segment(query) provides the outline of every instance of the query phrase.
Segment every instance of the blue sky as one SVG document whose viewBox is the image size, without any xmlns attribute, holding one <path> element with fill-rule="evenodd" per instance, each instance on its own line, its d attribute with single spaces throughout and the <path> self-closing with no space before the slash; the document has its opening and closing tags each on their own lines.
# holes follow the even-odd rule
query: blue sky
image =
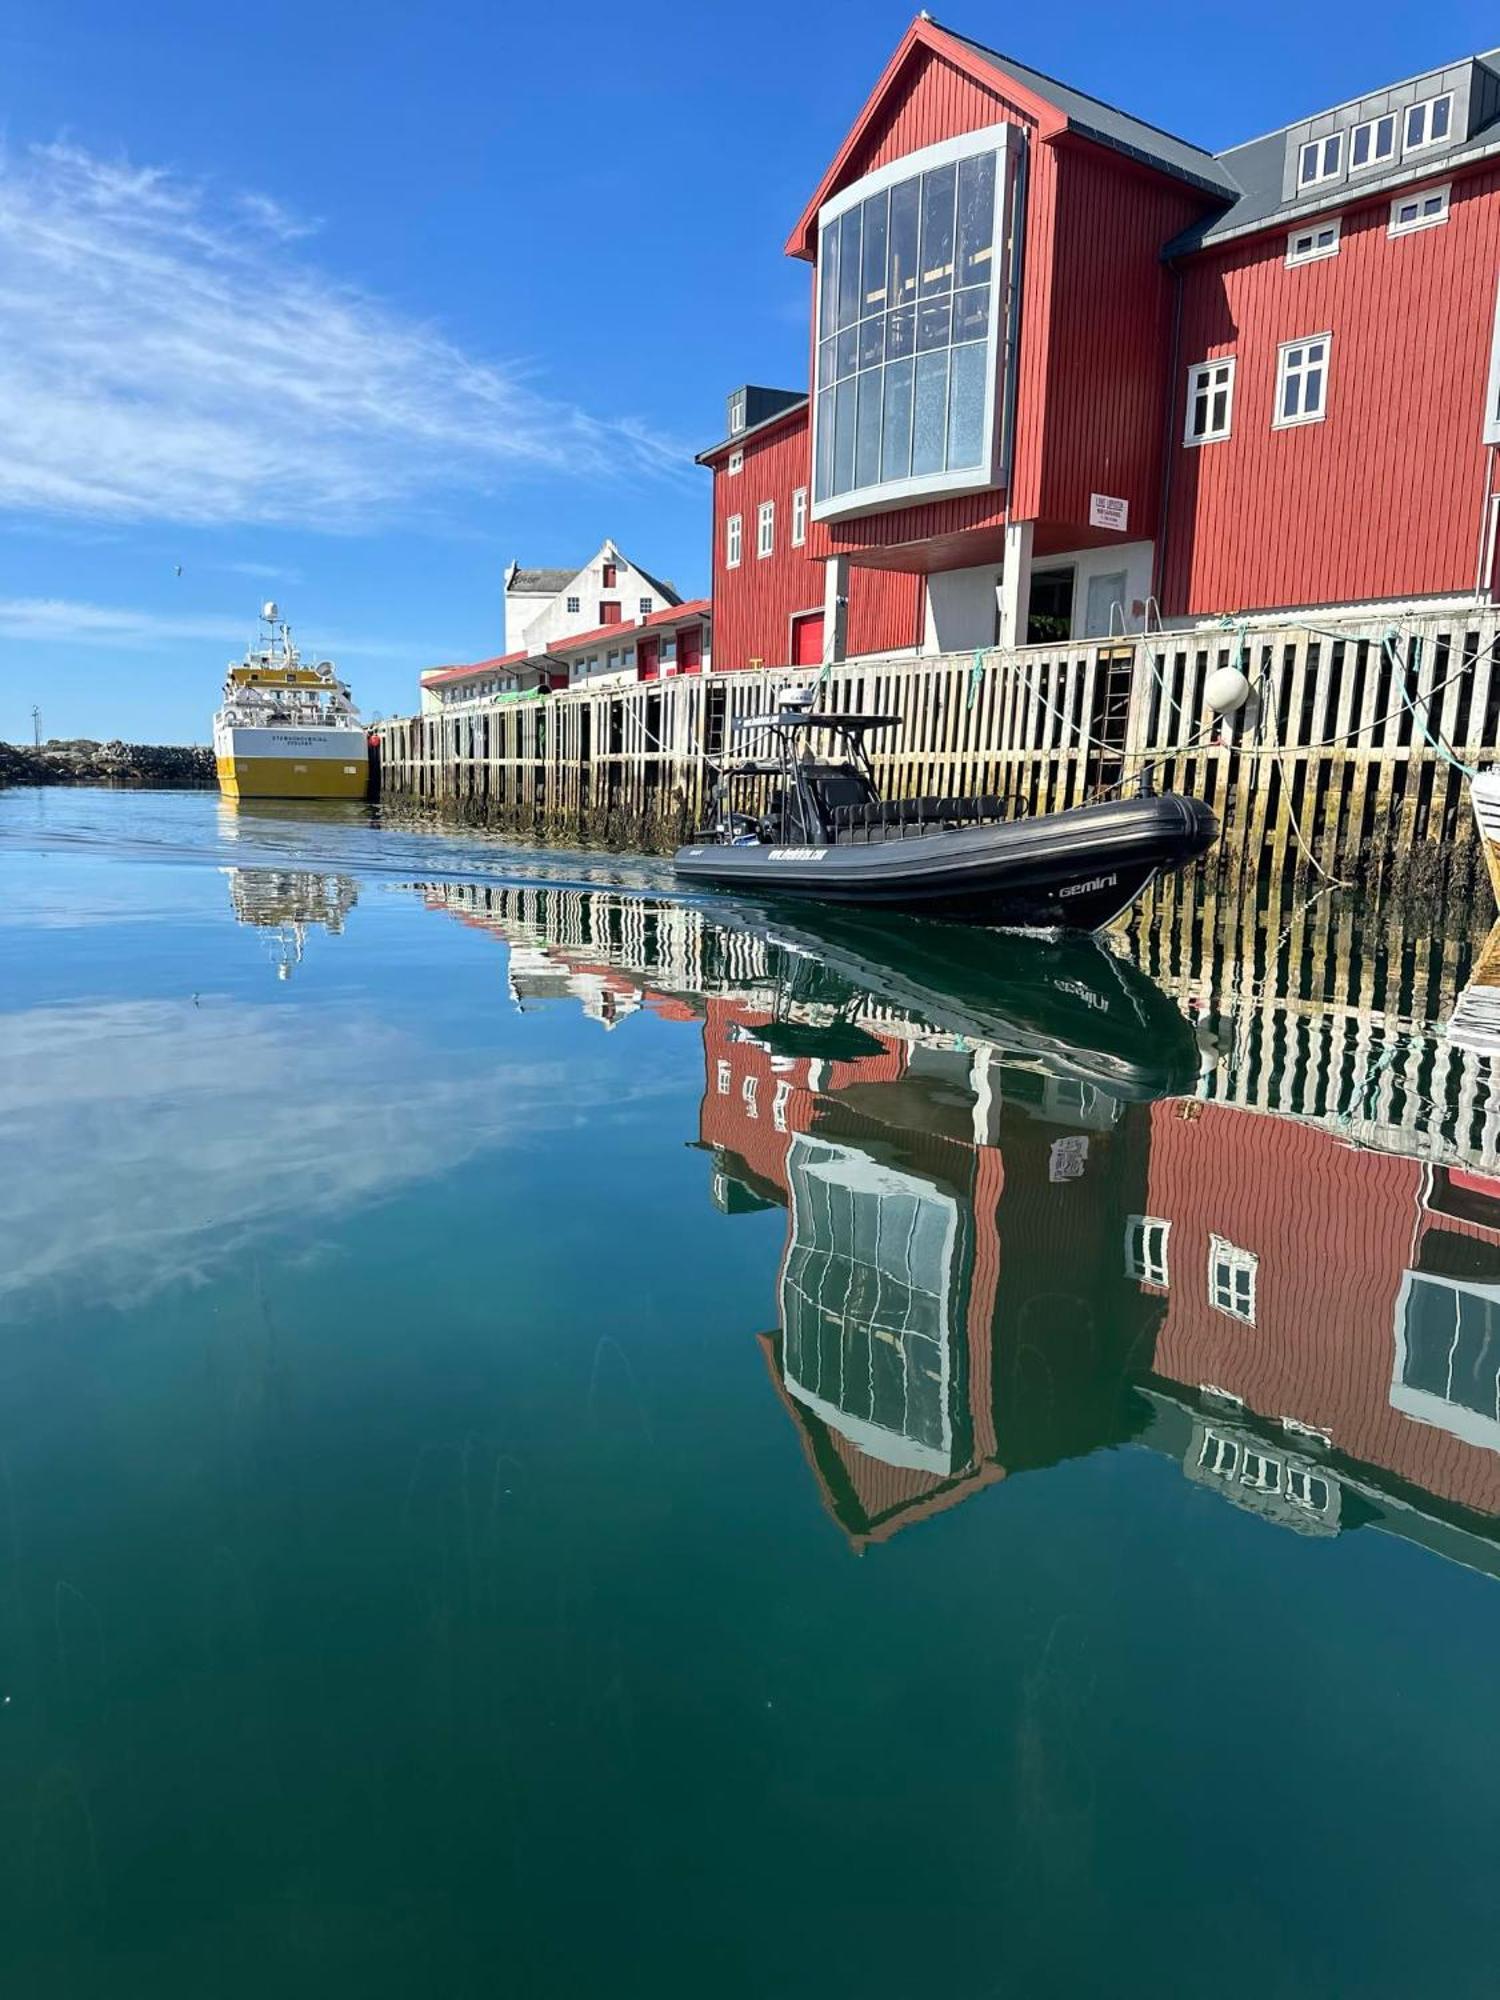
<svg viewBox="0 0 1500 2000">
<path fill-rule="evenodd" d="M 647 567 L 695 593 L 709 582 L 707 477 L 690 460 L 721 432 L 723 394 L 736 382 L 804 379 L 806 271 L 780 254 L 789 227 L 912 13 L 905 4 L 769 0 L 751 11 L 677 5 L 515 7 L 265 0 L 243 10 L 185 0 L 7 0 L 0 41 L 0 738 L 29 739 L 34 701 L 50 734 L 204 741 L 226 659 L 241 648 L 263 595 L 277 595 L 309 648 L 334 654 L 367 712 L 410 709 L 420 666 L 500 650 L 504 564 L 582 562 L 609 533 Z M 980 4 L 935 11 L 951 26 L 1215 148 L 1500 38 L 1485 6 L 1129 10 L 1087 1 L 1041 14 Z"/>
</svg>

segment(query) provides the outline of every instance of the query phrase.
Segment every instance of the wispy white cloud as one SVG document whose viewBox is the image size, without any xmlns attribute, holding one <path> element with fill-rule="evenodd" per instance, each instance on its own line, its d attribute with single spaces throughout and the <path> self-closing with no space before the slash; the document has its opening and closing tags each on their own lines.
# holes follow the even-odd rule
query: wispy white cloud
<svg viewBox="0 0 1500 2000">
<path fill-rule="evenodd" d="M 164 613 L 57 598 L 0 598 L 0 638 L 148 653 L 175 642 L 243 647 L 255 634 L 254 618 L 216 613 Z M 432 644 L 317 631 L 308 634 L 304 653 L 314 657 L 323 650 L 354 664 L 355 657 L 407 661 L 432 655 Z"/>
<path fill-rule="evenodd" d="M 304 573 L 300 569 L 288 564 L 275 564 L 252 561 L 233 561 L 214 564 L 214 568 L 284 586 L 299 584 L 304 580 Z"/>
<path fill-rule="evenodd" d="M 468 354 L 441 331 L 337 280 L 310 260 L 303 241 L 314 228 L 254 191 L 222 196 L 163 169 L 101 159 L 74 147 L 53 144 L 0 162 L 0 510 L 120 521 L 165 520 L 204 525 L 253 522 L 346 529 L 530 472 L 596 480 L 687 477 L 688 452 L 627 413 L 597 415 L 544 393 L 531 366 Z"/>
</svg>

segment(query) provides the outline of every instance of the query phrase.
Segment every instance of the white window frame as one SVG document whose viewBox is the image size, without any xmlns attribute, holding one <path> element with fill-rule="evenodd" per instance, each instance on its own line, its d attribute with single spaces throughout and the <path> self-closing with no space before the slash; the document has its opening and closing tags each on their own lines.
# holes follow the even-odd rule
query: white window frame
<svg viewBox="0 0 1500 2000">
<path fill-rule="evenodd" d="M 1278 1494 L 1282 1491 L 1283 1460 L 1260 1445 L 1246 1447 L 1242 1455 L 1239 1483 L 1256 1491 Z"/>
<path fill-rule="evenodd" d="M 808 488 L 804 486 L 795 489 L 792 496 L 790 543 L 793 547 L 805 546 L 808 512 Z"/>
<path fill-rule="evenodd" d="M 1299 193 L 1341 177 L 1343 172 L 1345 132 L 1338 131 L 1303 141 L 1298 148 L 1297 193 Z M 1318 171 L 1311 175 L 1304 174 L 1306 155 L 1310 149 L 1316 149 Z M 1327 165 L 1329 147 L 1333 148 L 1333 165 Z"/>
<path fill-rule="evenodd" d="M 716 1085 L 717 1095 L 726 1096 L 730 1094 L 732 1079 L 732 1068 L 729 1060 L 721 1057 L 716 1062 Z"/>
<path fill-rule="evenodd" d="M 1240 1443 L 1206 1426 L 1198 1462 L 1200 1468 L 1216 1477 L 1233 1480 L 1239 1471 L 1241 1459 Z"/>
<path fill-rule="evenodd" d="M 752 1073 L 743 1078 L 741 1086 L 741 1097 L 746 1117 L 752 1121 L 758 1121 L 758 1077 Z"/>
<path fill-rule="evenodd" d="M 1404 123 L 1404 107 L 1387 110 L 1357 124 L 1349 134 L 1348 169 L 1350 175 L 1370 173 L 1380 166 L 1394 163 L 1400 157 L 1401 139 Z M 1387 120 L 1391 121 L 1391 145 L 1385 153 L 1377 154 L 1374 148 L 1379 126 Z M 1371 153 L 1364 162 L 1355 162 L 1356 142 L 1360 134 L 1365 132 L 1371 133 Z"/>
<path fill-rule="evenodd" d="M 1295 1505 L 1314 1515 L 1325 1516 L 1332 1511 L 1334 1485 L 1324 1471 L 1287 1462 L 1284 1495 Z M 1311 1491 L 1314 1481 L 1323 1487 L 1324 1499 L 1320 1505 Z"/>
<path fill-rule="evenodd" d="M 743 538 L 743 518 L 739 513 L 729 516 L 726 523 L 726 569 L 736 569 L 741 566 Z"/>
<path fill-rule="evenodd" d="M 728 476 L 737 476 L 742 472 L 744 460 L 744 453 L 742 449 L 736 449 L 730 453 L 727 465 Z"/>
<path fill-rule="evenodd" d="M 1482 441 L 1491 444 L 1500 443 L 1500 279 L 1497 280 L 1495 314 L 1493 324 L 1491 353 L 1482 429 Z"/>
<path fill-rule="evenodd" d="M 1194 447 L 1229 439 L 1232 431 L 1234 385 L 1236 370 L 1236 356 L 1227 355 L 1190 365 L 1187 372 L 1187 392 L 1184 423 L 1184 445 Z M 1199 433 L 1194 428 L 1195 408 L 1206 378 L 1209 427 Z M 1225 409 L 1222 427 L 1212 427 L 1212 404 L 1221 386 L 1225 396 Z M 1224 370 L 1223 384 L 1215 384 L 1214 377 Z"/>
<path fill-rule="evenodd" d="M 1388 235 L 1392 238 L 1407 235 L 1447 223 L 1450 212 L 1451 184 L 1447 183 L 1414 191 L 1406 190 L 1391 201 Z M 1401 209 L 1416 206 L 1419 212 L 1413 219 L 1401 219 Z M 1438 210 L 1430 215 L 1420 212 L 1426 205 L 1434 200 L 1439 203 Z"/>
<path fill-rule="evenodd" d="M 651 614 L 654 604 L 654 599 L 648 596 L 643 596 L 638 599 L 638 615 L 644 617 Z"/>
<path fill-rule="evenodd" d="M 1138 1214 L 1127 1216 L 1124 1239 L 1125 1275 L 1138 1283 L 1150 1283 L 1164 1290 L 1169 1288 L 1169 1264 L 1168 1249 L 1171 1227 L 1170 1219 Z"/>
<path fill-rule="evenodd" d="M 764 499 L 757 506 L 757 560 L 765 559 L 774 555 L 775 535 L 775 499 Z"/>
<path fill-rule="evenodd" d="M 772 1106 L 772 1119 L 774 1131 L 784 1133 L 788 1130 L 787 1110 L 792 1088 L 791 1083 L 784 1078 L 776 1083 Z"/>
<path fill-rule="evenodd" d="M 581 599 L 576 596 L 569 596 L 566 600 L 566 610 L 568 615 L 578 615 L 581 611 Z"/>
<path fill-rule="evenodd" d="M 746 409 L 747 399 L 744 390 L 733 393 L 730 399 L 729 410 L 729 429 L 731 437 L 743 432 L 746 426 Z"/>
<path fill-rule="evenodd" d="M 1212 1309 L 1243 1324 L 1256 1325 L 1259 1258 L 1257 1254 L 1234 1244 L 1216 1233 L 1210 1236 L 1207 1273 L 1209 1302 Z M 1241 1305 L 1235 1280 L 1239 1275 L 1248 1275 L 1246 1304 Z M 1229 1283 L 1221 1282 L 1221 1274 L 1227 1274 Z"/>
<path fill-rule="evenodd" d="M 1428 99 L 1419 100 L 1402 108 L 1401 116 L 1401 151 L 1403 157 L 1451 142 L 1454 136 L 1453 115 L 1453 92 L 1445 92 Z M 1445 101 L 1448 106 L 1448 126 L 1446 131 L 1438 137 L 1431 136 L 1434 108 Z M 1422 112 L 1422 137 L 1412 141 L 1408 136 L 1412 113 Z"/>
<path fill-rule="evenodd" d="M 1272 428 L 1294 428 L 1305 424 L 1324 421 L 1327 415 L 1332 333 L 1325 330 L 1279 343 Z M 1283 415 L 1286 383 L 1290 373 L 1289 358 L 1294 352 L 1319 342 L 1323 344 L 1321 395 L 1316 410 L 1301 409 L 1293 415 Z M 1296 371 L 1300 376 L 1306 372 L 1305 366 Z"/>
<path fill-rule="evenodd" d="M 1339 255 L 1341 240 L 1341 217 L 1335 216 L 1317 220 L 1305 226 L 1290 231 L 1287 238 L 1286 266 L 1290 268 Z M 1318 241 L 1326 234 L 1331 240 L 1325 244 Z M 1304 242 L 1312 246 L 1303 250 L 1297 247 Z"/>
<path fill-rule="evenodd" d="M 1500 1376 L 1497 1380 L 1496 1412 L 1492 1417 L 1439 1393 L 1408 1385 L 1405 1379 L 1408 1350 L 1407 1330 L 1411 1292 L 1419 1284 L 1460 1297 L 1468 1295 L 1488 1304 L 1500 1304 L 1500 1286 L 1475 1280 L 1449 1278 L 1433 1273 L 1406 1270 L 1394 1311 L 1394 1352 L 1389 1407 L 1416 1421 L 1491 1452 L 1500 1451 Z"/>
</svg>

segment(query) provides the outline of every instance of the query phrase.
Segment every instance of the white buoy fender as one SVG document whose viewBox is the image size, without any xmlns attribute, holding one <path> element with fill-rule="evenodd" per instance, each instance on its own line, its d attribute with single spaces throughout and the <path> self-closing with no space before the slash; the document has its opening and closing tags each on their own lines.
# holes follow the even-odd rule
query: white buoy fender
<svg viewBox="0 0 1500 2000">
<path fill-rule="evenodd" d="M 1250 684 L 1245 674 L 1238 667 L 1226 666 L 1217 669 L 1209 676 L 1205 689 L 1205 697 L 1209 707 L 1217 714 L 1222 715 L 1236 712 L 1245 705 L 1250 693 Z"/>
</svg>

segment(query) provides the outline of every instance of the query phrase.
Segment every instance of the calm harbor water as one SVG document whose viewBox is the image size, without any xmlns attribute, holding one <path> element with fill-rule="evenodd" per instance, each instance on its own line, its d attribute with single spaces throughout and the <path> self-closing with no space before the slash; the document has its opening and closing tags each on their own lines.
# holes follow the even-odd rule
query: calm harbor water
<svg viewBox="0 0 1500 2000">
<path fill-rule="evenodd" d="M 207 793 L 0 792 L 0 1988 L 8 1996 L 916 1995 L 1494 1992 L 1492 1857 L 1500 1840 L 1500 1179 L 1485 967 L 1466 938 L 1442 945 L 1443 1011 L 1411 1019 L 1412 950 L 1333 911 L 1341 972 L 1312 997 L 1285 936 L 1252 963 L 1167 911 L 1118 950 L 679 900 L 659 864 L 513 849 L 368 813 L 228 809 Z M 1360 1000 L 1360 966 L 1390 968 L 1388 1012 Z"/>
</svg>

